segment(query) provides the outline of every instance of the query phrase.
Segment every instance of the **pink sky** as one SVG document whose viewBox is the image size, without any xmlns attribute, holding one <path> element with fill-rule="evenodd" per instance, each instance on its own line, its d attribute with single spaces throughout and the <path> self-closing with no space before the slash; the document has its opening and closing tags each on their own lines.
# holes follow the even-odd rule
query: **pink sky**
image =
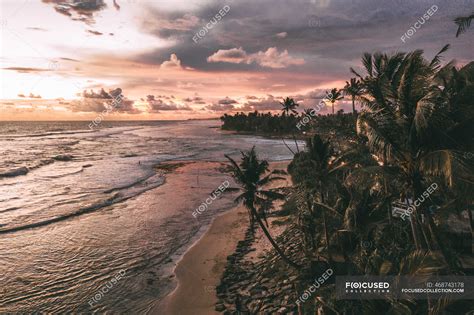
<svg viewBox="0 0 474 315">
<path fill-rule="evenodd" d="M 341 1 L 326 0 L 264 1 L 258 3 L 245 1 L 174 1 L 168 0 L 146 1 L 133 0 L 123 1 L 62 1 L 58 0 L 24 1 L 4 0 L 1 4 L 1 69 L 0 120 L 87 120 L 95 118 L 111 101 L 97 96 L 102 88 L 107 92 L 121 88 L 127 106 L 112 112 L 108 119 L 177 119 L 217 117 L 228 111 L 251 110 L 276 110 L 282 97 L 295 97 L 306 109 L 318 103 L 325 89 L 342 86 L 350 77 L 349 67 L 360 67 L 360 56 L 365 51 L 383 50 L 394 51 L 421 48 L 431 55 L 449 41 L 453 47 L 450 54 L 462 62 L 468 60 L 466 49 L 469 45 L 469 37 L 454 39 L 455 26 L 449 21 L 464 8 L 445 7 L 407 44 L 399 40 L 417 14 L 399 15 L 382 3 L 377 7 L 364 8 L 364 2 L 368 7 L 370 0 L 361 0 L 358 6 L 343 6 Z M 422 12 L 431 6 L 427 3 L 413 8 L 412 12 Z M 349 108 L 348 100 L 335 107 Z M 196 34 L 202 34 L 202 39 L 196 42 Z M 377 18 L 385 22 L 377 24 Z"/>
</svg>

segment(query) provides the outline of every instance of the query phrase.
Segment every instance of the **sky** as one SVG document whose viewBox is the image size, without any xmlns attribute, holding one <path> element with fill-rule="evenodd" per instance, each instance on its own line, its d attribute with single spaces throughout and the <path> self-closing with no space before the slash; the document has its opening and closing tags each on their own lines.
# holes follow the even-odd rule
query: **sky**
<svg viewBox="0 0 474 315">
<path fill-rule="evenodd" d="M 430 59 L 448 42 L 452 48 L 444 55 L 447 61 L 455 59 L 459 66 L 473 60 L 473 30 L 455 38 L 456 26 L 452 21 L 455 17 L 466 15 L 474 10 L 474 0 L 433 1 L 429 0 L 139 0 L 68 0 L 1 0 L 0 22 L 1 72 L 0 120 L 91 120 L 105 112 L 109 120 L 180 119 L 218 117 L 225 113 L 257 110 L 261 111 L 278 110 L 283 97 L 294 97 L 301 109 L 314 107 L 321 100 L 325 90 L 335 87 L 342 88 L 351 75 L 350 68 L 362 70 L 360 60 L 363 53 L 380 51 L 390 53 L 423 49 Z M 406 32 L 431 9 L 432 14 L 410 37 Z M 336 109 L 350 110 L 349 99 L 336 103 Z M 120 94 L 120 102 L 113 101 Z"/>
</svg>

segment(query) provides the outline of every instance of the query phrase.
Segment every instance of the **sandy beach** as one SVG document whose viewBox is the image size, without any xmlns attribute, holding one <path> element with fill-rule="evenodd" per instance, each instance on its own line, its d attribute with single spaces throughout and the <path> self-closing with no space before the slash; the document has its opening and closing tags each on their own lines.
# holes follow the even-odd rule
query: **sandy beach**
<svg viewBox="0 0 474 315">
<path fill-rule="evenodd" d="M 175 270 L 175 274 L 178 282 L 177 288 L 161 302 L 157 309 L 152 313 L 163 314 L 219 314 L 213 310 L 216 301 L 215 288 L 218 284 L 225 266 L 226 258 L 229 255 L 235 250 L 237 242 L 244 237 L 245 231 L 248 224 L 248 220 L 247 211 L 241 207 L 237 207 L 216 218 L 209 229 L 198 242 L 190 248 L 179 262 Z"/>
<path fill-rule="evenodd" d="M 175 268 L 175 274 L 178 285 L 175 290 L 162 300 L 152 312 L 154 314 L 186 315 L 220 314 L 214 310 L 216 301 L 215 288 L 220 283 L 220 278 L 224 270 L 228 255 L 232 254 L 236 249 L 238 241 L 243 239 L 249 222 L 247 210 L 243 206 L 238 206 L 215 218 L 208 230 L 184 255 Z M 261 231 L 257 229 L 256 238 L 254 244 L 255 251 L 249 254 L 249 259 L 257 259 L 265 251 L 272 247 Z M 271 168 L 286 169 L 287 162 L 271 163 Z M 272 182 L 273 187 L 279 187 L 287 185 L 289 180 Z M 271 227 L 273 236 L 280 234 L 283 229 L 278 227 Z M 275 218 L 269 218 L 270 225 Z"/>
</svg>

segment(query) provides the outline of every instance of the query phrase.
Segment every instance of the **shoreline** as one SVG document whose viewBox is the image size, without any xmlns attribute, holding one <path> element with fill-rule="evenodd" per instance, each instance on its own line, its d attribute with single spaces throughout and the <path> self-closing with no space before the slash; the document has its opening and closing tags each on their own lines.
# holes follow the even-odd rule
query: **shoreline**
<svg viewBox="0 0 474 315">
<path fill-rule="evenodd" d="M 208 228 L 187 250 L 177 262 L 173 270 L 174 278 L 177 283 L 175 289 L 166 296 L 153 308 L 152 313 L 159 311 L 165 314 L 220 314 L 214 311 L 214 306 L 217 301 L 215 289 L 225 268 L 226 258 L 236 250 L 238 241 L 243 238 L 249 222 L 247 212 L 242 206 L 237 206 L 216 216 Z"/>
<path fill-rule="evenodd" d="M 207 230 L 191 245 L 177 261 L 173 271 L 174 279 L 177 283 L 173 291 L 169 293 L 151 309 L 151 313 L 176 315 L 190 315 L 221 314 L 214 309 L 218 300 L 215 287 L 219 285 L 227 263 L 227 257 L 235 253 L 239 242 L 244 239 L 249 225 L 248 212 L 242 205 L 238 205 L 217 215 L 208 226 Z M 268 241 L 262 235 L 256 238 L 257 250 L 252 256 L 269 247 Z M 286 168 L 288 161 L 270 162 L 270 168 Z M 261 234 L 260 230 L 257 234 Z"/>
</svg>

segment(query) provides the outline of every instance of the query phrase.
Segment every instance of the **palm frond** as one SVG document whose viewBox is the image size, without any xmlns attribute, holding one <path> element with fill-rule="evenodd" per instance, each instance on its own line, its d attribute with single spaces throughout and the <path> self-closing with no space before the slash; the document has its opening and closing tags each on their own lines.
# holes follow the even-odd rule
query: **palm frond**
<svg viewBox="0 0 474 315">
<path fill-rule="evenodd" d="M 458 29 L 456 33 L 456 37 L 457 37 L 464 32 L 470 27 L 471 23 L 474 18 L 474 11 L 471 15 L 464 17 L 457 17 L 454 21 L 458 27 Z"/>
<path fill-rule="evenodd" d="M 429 66 L 431 68 L 439 69 L 442 57 L 442 54 L 447 51 L 450 47 L 450 44 L 447 44 L 438 52 L 432 60 Z"/>
</svg>

